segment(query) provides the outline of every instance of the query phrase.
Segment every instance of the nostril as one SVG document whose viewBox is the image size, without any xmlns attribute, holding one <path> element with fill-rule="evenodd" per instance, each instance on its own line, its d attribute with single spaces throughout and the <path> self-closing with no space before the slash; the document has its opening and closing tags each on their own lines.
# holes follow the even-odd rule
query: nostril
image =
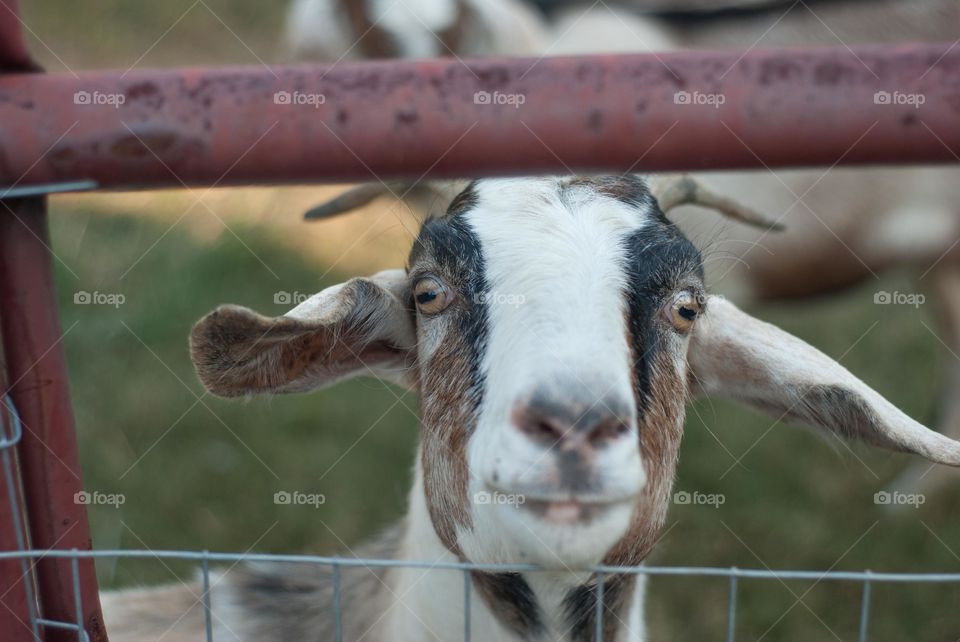
<svg viewBox="0 0 960 642">
<path fill-rule="evenodd" d="M 564 431 L 562 427 L 545 418 L 526 417 L 522 417 L 515 422 L 520 431 L 526 434 L 535 441 L 549 445 L 554 445 L 563 439 L 564 435 Z"/>
<path fill-rule="evenodd" d="M 588 440 L 594 447 L 604 445 L 608 442 L 613 441 L 630 433 L 631 429 L 629 424 L 619 419 L 609 418 L 599 422 L 589 431 Z"/>
<path fill-rule="evenodd" d="M 552 425 L 544 421 L 540 421 L 535 424 L 537 433 L 546 436 L 557 436 L 557 433 Z"/>
<path fill-rule="evenodd" d="M 512 414 L 512 422 L 519 431 L 535 442 L 549 448 L 555 447 L 562 443 L 565 447 L 578 448 L 600 448 L 620 439 L 632 432 L 631 422 L 623 417 L 611 413 L 595 410 L 577 415 L 572 411 L 562 413 L 556 411 L 548 412 L 541 406 L 517 405 Z"/>
</svg>

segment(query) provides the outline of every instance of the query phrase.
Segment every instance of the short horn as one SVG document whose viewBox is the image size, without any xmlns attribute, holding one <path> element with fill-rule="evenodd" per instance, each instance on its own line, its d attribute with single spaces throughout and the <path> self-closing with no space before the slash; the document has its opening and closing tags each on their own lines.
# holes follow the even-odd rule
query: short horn
<svg viewBox="0 0 960 642">
<path fill-rule="evenodd" d="M 320 220 L 330 218 L 364 206 L 378 198 L 395 192 L 401 185 L 397 183 L 368 183 L 351 188 L 334 198 L 308 210 L 304 215 L 305 220 Z"/>
<path fill-rule="evenodd" d="M 688 174 L 653 176 L 649 180 L 650 190 L 659 203 L 661 210 L 665 213 L 678 206 L 686 204 L 697 205 L 714 210 L 727 217 L 749 225 L 775 231 L 783 230 L 784 226 L 779 222 L 771 220 L 762 214 L 730 198 L 714 192 Z"/>
</svg>

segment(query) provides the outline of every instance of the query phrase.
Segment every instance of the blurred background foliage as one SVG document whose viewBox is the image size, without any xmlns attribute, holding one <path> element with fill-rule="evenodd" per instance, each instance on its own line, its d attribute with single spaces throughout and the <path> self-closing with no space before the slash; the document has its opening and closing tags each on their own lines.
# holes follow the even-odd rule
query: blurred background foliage
<svg viewBox="0 0 960 642">
<path fill-rule="evenodd" d="M 312 293 L 329 284 L 403 262 L 414 223 L 384 203 L 341 221 L 305 225 L 298 215 L 332 188 L 248 188 L 61 196 L 50 199 L 63 323 L 87 489 L 125 495 L 123 507 L 91 507 L 95 547 L 343 553 L 402 514 L 416 446 L 416 396 L 373 380 L 357 380 L 317 394 L 228 402 L 205 395 L 192 372 L 185 341 L 194 320 L 221 302 L 234 302 L 276 315 L 288 308 L 274 302 L 278 293 Z M 941 492 L 919 507 L 888 514 L 872 498 L 909 461 L 906 456 L 872 450 L 783 425 L 724 401 L 707 399 L 690 407 L 676 490 L 724 494 L 723 506 L 673 506 L 664 537 L 650 561 L 655 564 L 886 571 L 960 571 L 960 489 Z M 282 4 L 249 0 L 85 1 L 23 2 L 33 52 L 51 70 L 281 62 Z M 754 306 L 750 311 L 806 339 L 834 357 L 919 421 L 934 423 L 940 361 L 951 358 L 929 329 L 937 328 L 930 307 L 874 306 L 873 292 L 913 289 L 907 274 L 896 274 L 831 297 L 799 304 Z M 737 639 L 816 640 L 856 638 L 861 587 L 853 583 L 741 581 Z M 872 640 L 954 640 L 958 634 L 960 586 L 878 585 L 874 586 Z M 726 625 L 727 581 L 662 577 L 653 581 L 649 613 L 654 640 L 722 640 Z M 100 563 L 100 579 L 107 588 L 149 584 L 192 573 L 186 565 L 128 561 Z M 279 490 L 323 493 L 327 502 L 318 508 L 277 506 L 272 497 Z M 125 302 L 117 308 L 73 303 L 77 291 L 124 294 Z"/>
</svg>

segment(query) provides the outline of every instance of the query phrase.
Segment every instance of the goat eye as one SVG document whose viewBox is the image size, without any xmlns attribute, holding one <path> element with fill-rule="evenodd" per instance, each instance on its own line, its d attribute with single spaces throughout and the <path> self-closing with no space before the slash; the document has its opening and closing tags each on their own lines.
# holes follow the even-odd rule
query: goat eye
<svg viewBox="0 0 960 642">
<path fill-rule="evenodd" d="M 667 310 L 670 322 L 676 330 L 682 333 L 687 333 L 691 329 L 693 324 L 698 317 L 701 311 L 701 305 L 700 298 L 689 291 L 684 291 L 677 294 L 672 300 Z"/>
<path fill-rule="evenodd" d="M 442 311 L 449 305 L 453 298 L 450 289 L 438 279 L 434 277 L 428 276 L 420 279 L 415 283 L 413 293 L 418 310 L 423 314 L 428 315 L 436 314 Z"/>
</svg>

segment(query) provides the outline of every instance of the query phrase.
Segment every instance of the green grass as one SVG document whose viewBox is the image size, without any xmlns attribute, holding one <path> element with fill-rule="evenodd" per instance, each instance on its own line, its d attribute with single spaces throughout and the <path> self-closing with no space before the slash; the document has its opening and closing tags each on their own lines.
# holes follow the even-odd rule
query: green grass
<svg viewBox="0 0 960 642">
<path fill-rule="evenodd" d="M 263 231 L 233 226 L 244 242 L 226 234 L 211 246 L 174 229 L 153 247 L 167 225 L 131 216 L 107 218 L 54 207 L 54 248 L 69 267 L 57 266 L 62 313 L 87 489 L 126 496 L 122 508 L 91 507 L 95 547 L 329 553 L 355 543 L 402 514 L 416 440 L 415 398 L 373 381 L 355 381 L 309 396 L 283 396 L 237 404 L 204 396 L 187 359 L 186 338 L 193 321 L 219 303 L 231 301 L 278 314 L 284 308 L 272 304 L 275 291 L 312 292 L 347 275 L 320 276 Z M 780 424 L 758 441 L 772 421 L 725 401 L 699 401 L 689 414 L 676 489 L 725 495 L 721 508 L 673 506 L 666 535 L 650 559 L 655 564 L 890 571 L 960 571 L 960 491 L 932 496 L 921 509 L 890 517 L 873 504 L 873 496 L 910 458 L 853 446 L 856 457 L 833 440 Z M 31 51 L 50 70 L 279 62 L 282 5 L 258 0 L 167 0 L 160 2 L 46 0 L 21 3 Z M 874 290 L 912 290 L 903 276 L 819 302 L 757 308 L 754 312 L 805 338 L 836 358 L 850 349 L 843 363 L 920 422 L 933 423 L 942 348 L 921 323 L 935 327 L 928 309 L 871 305 Z M 855 639 L 861 587 L 851 584 L 742 580 L 738 613 L 738 640 L 773 640 L 822 640 Z M 876 585 L 873 590 L 872 641 L 956 640 L 960 634 L 957 586 Z M 652 581 L 649 614 L 654 640 L 722 640 L 726 626 L 727 583 L 722 579 L 659 578 Z M 103 586 L 115 587 L 157 583 L 192 572 L 188 565 L 126 560 L 97 566 Z M 316 509 L 275 506 L 273 492 L 294 489 L 325 494 L 327 502 Z M 74 305 L 77 290 L 122 293 L 127 299 L 120 308 Z"/>
<path fill-rule="evenodd" d="M 82 211 L 54 212 L 54 248 L 78 278 L 61 265 L 58 275 L 67 348 L 87 489 L 126 495 L 124 506 L 92 508 L 95 547 L 331 553 L 372 534 L 402 513 L 416 440 L 415 398 L 367 379 L 311 395 L 229 402 L 203 395 L 190 366 L 185 341 L 193 321 L 217 304 L 230 301 L 277 314 L 285 308 L 272 304 L 275 291 L 311 292 L 346 275 L 324 279 L 262 230 L 236 229 L 243 242 L 229 234 L 208 245 L 175 228 L 150 250 L 167 226 L 134 217 L 98 217 Z M 890 571 L 960 571 L 960 535 L 957 490 L 930 498 L 925 506 L 901 516 L 888 516 L 873 504 L 873 496 L 910 458 L 853 445 L 856 458 L 832 439 L 780 424 L 757 442 L 772 421 L 720 399 L 695 403 L 689 416 L 676 489 L 725 495 L 722 507 L 673 506 L 667 534 L 650 560 L 655 564 Z M 920 421 L 932 422 L 940 349 L 920 320 L 932 325 L 927 309 L 872 306 L 873 283 L 846 295 L 800 306 L 768 306 L 753 310 L 838 357 L 849 349 L 843 363 Z M 861 588 L 853 583 L 742 581 L 737 639 L 757 639 L 790 609 L 764 640 L 833 640 L 819 618 L 843 639 L 855 637 Z M 878 585 L 874 588 L 872 640 L 953 640 L 960 634 L 957 586 Z M 725 631 L 727 583 L 722 579 L 654 579 L 649 613 L 656 640 L 715 640 Z M 189 572 L 189 566 L 130 561 L 98 567 L 105 586 L 147 585 Z M 327 502 L 316 509 L 275 506 L 272 494 L 284 489 L 325 494 Z M 76 290 L 123 293 L 127 300 L 119 308 L 73 304 Z M 909 288 L 902 279 L 881 284 L 888 290 Z"/>
<path fill-rule="evenodd" d="M 65 0 L 21 1 L 21 12 L 30 51 L 51 72 L 97 68 L 137 69 L 177 65 L 250 64 L 275 63 L 282 60 L 281 33 L 287 3 L 258 0 L 164 0 L 158 3 L 139 0 L 85 0 L 81 3 Z"/>
<path fill-rule="evenodd" d="M 204 394 L 188 358 L 187 336 L 193 321 L 220 303 L 229 301 L 252 306 L 266 313 L 280 314 L 288 307 L 273 304 L 275 291 L 313 292 L 338 279 L 320 280 L 279 243 L 257 232 L 234 227 L 244 243 L 227 233 L 214 245 L 201 245 L 176 229 L 150 250 L 167 226 L 131 218 L 94 218 L 81 211 L 55 217 L 54 246 L 79 279 L 62 266 L 59 271 L 63 324 L 69 331 L 66 341 L 87 489 L 126 495 L 122 508 L 93 507 L 94 543 L 99 547 L 246 549 L 254 544 L 258 550 L 330 550 L 342 540 L 351 543 L 402 512 L 416 438 L 416 399 L 376 381 L 356 381 L 309 396 L 290 396 L 231 403 Z M 162 566 L 132 564 L 101 568 L 101 579 L 110 586 L 170 579 Z M 273 494 L 281 489 L 324 494 L 327 503 L 315 510 L 274 505 Z M 75 291 L 124 294 L 126 301 L 119 307 L 73 304 Z M 118 278 L 136 262 L 125 278 Z"/>
</svg>

